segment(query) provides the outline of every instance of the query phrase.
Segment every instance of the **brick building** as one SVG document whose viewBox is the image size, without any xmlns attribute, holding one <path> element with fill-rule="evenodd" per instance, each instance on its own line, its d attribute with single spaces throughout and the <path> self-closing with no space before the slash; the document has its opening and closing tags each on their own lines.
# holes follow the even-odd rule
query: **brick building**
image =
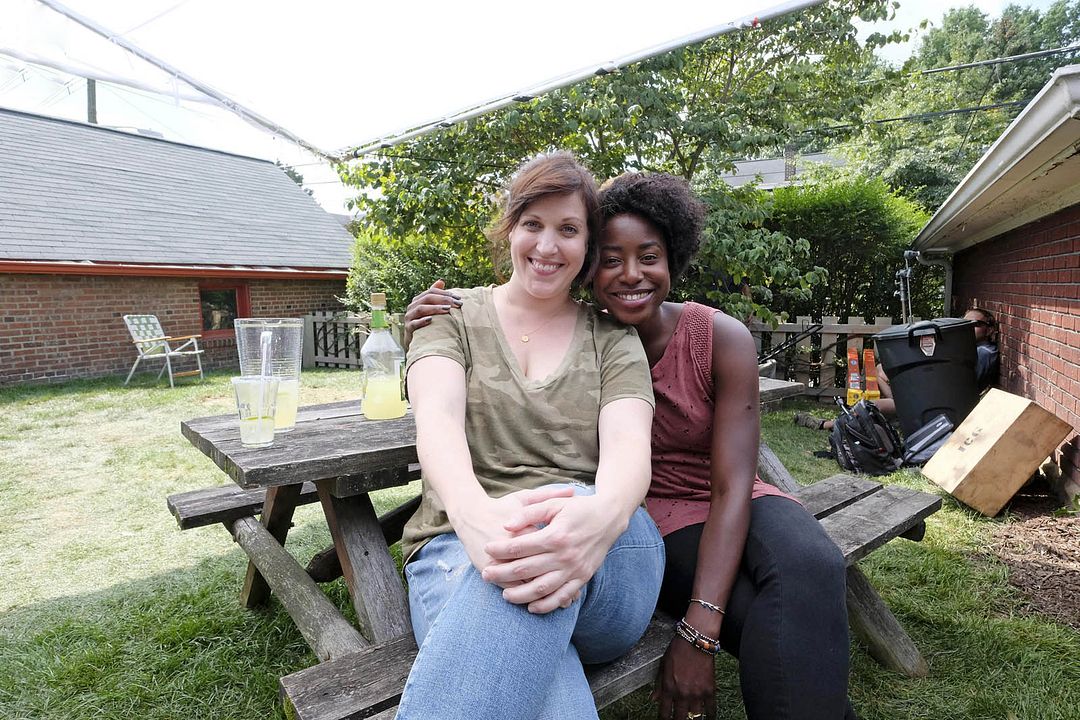
<svg viewBox="0 0 1080 720">
<path fill-rule="evenodd" d="M 954 315 L 973 305 L 992 311 L 1000 322 L 1001 388 L 1032 399 L 1072 425 L 1074 432 L 1058 450 L 1065 495 L 1080 494 L 1080 398 L 1080 65 L 1061 68 L 979 161 L 916 238 L 915 248 L 925 254 L 948 253 L 953 257 L 948 285 Z"/>
<path fill-rule="evenodd" d="M 121 316 L 125 314 L 157 314 L 167 334 L 178 336 L 201 333 L 206 365 L 219 368 L 236 362 L 233 317 L 299 317 L 314 310 L 340 310 L 353 239 L 336 218 L 324 211 L 273 163 L 79 123 L 0 109 L 0 386 L 27 381 L 47 381 L 127 372 L 136 355 Z"/>
</svg>

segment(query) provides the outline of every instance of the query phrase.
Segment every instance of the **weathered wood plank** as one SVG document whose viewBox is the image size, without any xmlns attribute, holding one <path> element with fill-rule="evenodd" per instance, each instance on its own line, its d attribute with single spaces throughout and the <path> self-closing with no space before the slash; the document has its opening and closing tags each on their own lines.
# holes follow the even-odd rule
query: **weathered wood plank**
<svg viewBox="0 0 1080 720">
<path fill-rule="evenodd" d="M 404 525 L 419 506 L 421 499 L 419 495 L 380 516 L 378 520 L 386 545 L 392 545 L 402 538 Z M 342 569 L 335 545 L 331 546 L 316 554 L 307 565 L 306 570 L 317 582 L 329 582 L 342 576 Z"/>
<path fill-rule="evenodd" d="M 764 443 L 759 443 L 757 475 L 764 481 L 791 495 L 799 492 L 800 487 L 794 478 L 772 450 Z"/>
<path fill-rule="evenodd" d="M 197 490 L 174 494 L 167 498 L 168 508 L 175 518 L 180 529 L 185 530 L 254 515 L 260 513 L 264 503 L 266 494 L 266 489 L 243 490 L 234 484 L 224 486 Z M 304 483 L 297 497 L 297 505 L 309 504 L 318 501 L 316 489 L 313 483 Z"/>
<path fill-rule="evenodd" d="M 810 382 L 812 361 L 812 349 L 803 349 L 811 347 L 812 340 L 812 336 L 804 339 L 798 343 L 794 350 L 795 354 L 794 378 L 796 382 L 800 382 L 805 386 L 809 386 Z M 804 330 L 813 322 L 811 316 L 797 316 L 796 321 L 801 329 L 800 331 Z"/>
<path fill-rule="evenodd" d="M 264 487 L 341 477 L 359 476 L 383 469 L 409 465 L 418 461 L 415 446 L 415 428 L 411 411 L 398 420 L 370 421 L 360 415 L 357 403 L 339 403 L 332 407 L 319 406 L 301 409 L 294 431 L 275 438 L 274 446 L 261 449 L 248 449 L 241 446 L 234 416 L 221 416 L 191 420 L 181 424 L 182 434 L 209 457 L 239 485 L 245 488 Z"/>
<path fill-rule="evenodd" d="M 167 505 L 182 531 L 261 513 L 267 490 L 263 488 L 244 490 L 233 484 L 173 494 L 167 498 Z M 303 483 L 297 499 L 297 505 L 304 505 L 319 501 L 314 483 Z M 411 482 L 421 477 L 418 463 L 408 466 L 405 482 Z M 356 490 L 357 484 L 345 485 L 345 481 L 354 482 L 352 478 L 342 478 L 337 481 L 344 492 L 334 494 L 347 495 Z M 383 484 L 387 480 L 378 478 L 368 484 Z M 387 542 L 391 544 L 400 539 L 401 529 L 396 538 Z M 380 516 L 380 523 L 385 522 Z"/>
<path fill-rule="evenodd" d="M 292 520 L 301 488 L 298 484 L 271 488 L 266 491 L 261 521 L 269 533 L 282 547 L 285 543 L 288 531 L 292 525 Z M 270 588 L 254 562 L 249 561 L 241 594 L 241 602 L 244 607 L 251 608 L 267 604 L 270 597 Z"/>
<path fill-rule="evenodd" d="M 829 333 L 822 331 L 820 343 L 821 351 L 821 368 L 819 376 L 819 388 L 834 388 L 836 383 L 836 367 L 835 362 L 838 350 L 836 346 L 838 338 L 837 333 Z M 832 316 L 822 317 L 822 326 L 838 324 L 838 318 Z"/>
<path fill-rule="evenodd" d="M 292 708 L 298 720 L 338 720 L 379 717 L 396 707 L 417 650 L 415 643 L 409 635 L 334 661 L 309 668 L 280 678 L 281 695 Z M 657 613 L 641 640 L 626 655 L 611 663 L 586 668 L 586 673 L 598 708 L 602 708 L 654 679 L 661 659 L 673 636 L 673 619 Z"/>
<path fill-rule="evenodd" d="M 835 512 L 881 489 L 882 485 L 868 479 L 851 475 L 839 474 L 820 481 L 812 485 L 800 487 L 794 495 L 810 514 L 819 519 Z"/>
<path fill-rule="evenodd" d="M 281 695 L 298 720 L 351 720 L 371 717 L 397 706 L 403 688 L 417 651 L 415 642 L 410 634 L 331 662 L 326 662 L 282 677 L 279 681 Z"/>
<path fill-rule="evenodd" d="M 821 524 L 851 564 L 923 520 L 941 507 L 941 497 L 894 485 L 887 486 L 860 501 L 821 519 Z"/>
<path fill-rule="evenodd" d="M 801 394 L 805 389 L 805 385 L 801 383 L 797 383 L 779 379 L 763 377 L 759 379 L 759 402 L 764 403 L 777 401 L 784 398 Z"/>
<path fill-rule="evenodd" d="M 320 660 L 330 660 L 361 650 L 367 644 L 357 631 L 327 598 L 315 583 L 258 520 L 248 517 L 235 520 L 230 528 L 234 538 L 255 564 L 293 620 L 304 638 Z"/>
<path fill-rule="evenodd" d="M 858 317 L 852 317 L 845 323 L 823 321 L 823 328 L 818 332 L 833 334 L 844 334 L 862 337 L 871 335 L 882 331 L 894 326 L 893 322 L 871 324 Z M 751 333 L 796 333 L 805 329 L 798 323 L 781 323 L 774 329 L 770 325 L 759 322 L 751 322 L 747 325 Z"/>
<path fill-rule="evenodd" d="M 586 674 L 598 708 L 602 708 L 640 687 L 652 682 L 657 675 L 662 657 L 674 636 L 674 620 L 662 613 L 657 613 L 640 641 L 626 654 L 614 662 L 599 666 L 586 667 Z"/>
<path fill-rule="evenodd" d="M 929 671 L 927 663 L 909 636 L 864 574 L 856 566 L 849 566 L 847 576 L 849 622 L 855 633 L 866 646 L 870 655 L 885 667 L 911 677 L 926 677 Z"/>
<path fill-rule="evenodd" d="M 331 481 L 322 481 L 317 484 L 321 502 L 347 585 L 361 625 L 366 628 L 373 642 L 383 642 L 405 634 L 411 634 L 408 605 L 401 578 L 389 551 L 369 497 L 363 494 L 342 498 L 334 497 L 330 491 Z"/>
</svg>

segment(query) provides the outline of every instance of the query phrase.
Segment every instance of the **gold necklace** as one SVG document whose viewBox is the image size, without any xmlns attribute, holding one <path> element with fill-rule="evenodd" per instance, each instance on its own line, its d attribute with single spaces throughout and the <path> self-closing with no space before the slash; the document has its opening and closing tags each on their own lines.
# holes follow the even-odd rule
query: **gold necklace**
<svg viewBox="0 0 1080 720">
<path fill-rule="evenodd" d="M 521 343 L 526 343 L 530 342 L 530 336 L 533 335 L 545 327 L 561 314 L 561 309 L 554 314 L 533 330 L 529 332 L 521 334 L 519 338 Z"/>
<path fill-rule="evenodd" d="M 519 339 L 520 343 L 526 343 L 530 342 L 531 336 L 543 329 L 562 313 L 562 309 L 561 308 L 541 323 L 541 324 L 530 331 L 520 334 Z M 576 301 L 572 301 L 574 306 L 578 306 Z"/>
</svg>

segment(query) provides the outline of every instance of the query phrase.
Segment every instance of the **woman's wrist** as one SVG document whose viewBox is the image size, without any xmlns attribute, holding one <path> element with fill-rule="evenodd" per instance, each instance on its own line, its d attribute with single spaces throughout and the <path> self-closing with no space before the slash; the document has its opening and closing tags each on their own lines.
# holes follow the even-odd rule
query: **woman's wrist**
<svg viewBox="0 0 1080 720">
<path fill-rule="evenodd" d="M 450 523 L 456 530 L 462 524 L 467 524 L 473 513 L 481 508 L 491 499 L 477 482 L 472 482 L 469 486 L 456 488 L 454 492 L 445 496 L 439 495 Z"/>
<path fill-rule="evenodd" d="M 712 612 L 701 606 L 692 602 L 688 604 L 684 617 L 687 622 L 707 636 L 715 638 L 719 636 L 720 629 L 722 626 L 723 616 L 718 613 Z"/>
</svg>

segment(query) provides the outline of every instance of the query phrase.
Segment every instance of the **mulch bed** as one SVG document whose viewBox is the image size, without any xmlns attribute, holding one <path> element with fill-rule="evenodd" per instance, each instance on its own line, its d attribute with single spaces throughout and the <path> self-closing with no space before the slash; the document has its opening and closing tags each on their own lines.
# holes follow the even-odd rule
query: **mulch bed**
<svg viewBox="0 0 1080 720">
<path fill-rule="evenodd" d="M 988 550 L 1005 563 L 1009 570 L 1009 583 L 1020 589 L 1030 610 L 1046 615 L 1061 623 L 1080 630 L 1080 515 L 1054 515 L 1061 504 L 1045 484 L 1033 484 L 1019 493 L 1007 509 L 1013 520 L 996 528 Z"/>
</svg>

